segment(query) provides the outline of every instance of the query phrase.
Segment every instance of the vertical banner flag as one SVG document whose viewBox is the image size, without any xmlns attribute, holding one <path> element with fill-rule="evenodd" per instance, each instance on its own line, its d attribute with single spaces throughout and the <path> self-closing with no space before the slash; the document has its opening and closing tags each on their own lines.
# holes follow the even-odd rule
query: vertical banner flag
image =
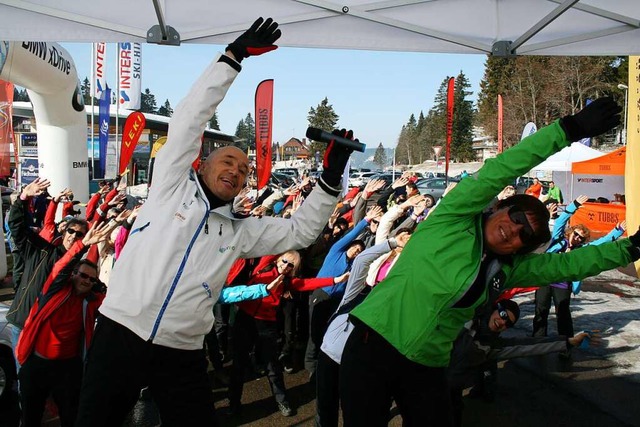
<svg viewBox="0 0 640 427">
<path fill-rule="evenodd" d="M 640 225 L 640 108 L 640 56 L 628 56 L 629 64 L 628 89 L 628 95 L 626 116 L 627 122 L 623 126 L 627 133 L 626 137 L 625 182 L 626 218 L 628 225 L 628 229 L 632 234 Z M 640 261 L 635 262 L 636 274 L 640 274 Z"/>
<path fill-rule="evenodd" d="M 452 137 L 453 127 L 454 99 L 454 83 L 455 81 L 453 77 L 451 77 L 448 82 L 447 95 L 447 106 L 446 139 L 445 162 L 445 175 L 448 179 L 448 174 L 450 158 L 450 149 Z"/>
<path fill-rule="evenodd" d="M 503 152 L 503 103 L 502 96 L 498 93 L 497 103 L 498 101 L 498 126 L 497 131 L 498 145 L 497 149 L 499 154 Z"/>
<path fill-rule="evenodd" d="M 271 146 L 272 132 L 273 106 L 273 95 L 274 83 L 273 79 L 268 79 L 261 82 L 256 89 L 255 100 L 255 106 L 256 128 L 255 134 L 256 138 L 256 159 L 257 189 L 259 190 L 267 184 L 271 175 L 272 162 L 271 160 L 272 150 Z"/>
<path fill-rule="evenodd" d="M 107 151 L 107 146 L 109 138 L 110 108 L 111 89 L 106 85 L 99 102 L 99 145 L 100 167 L 100 174 L 95 174 L 93 175 L 105 178 Z"/>
<path fill-rule="evenodd" d="M 119 44 L 118 72 L 119 86 L 119 91 L 118 102 L 120 107 L 125 109 L 134 110 L 140 109 L 141 101 L 141 47 L 140 43 L 133 43 L 127 42 Z"/>
<path fill-rule="evenodd" d="M 13 142 L 12 106 L 14 91 L 14 86 L 12 83 L 0 80 L 0 176 L 9 177 L 10 173 L 10 147 Z M 15 151 L 16 155 L 17 157 L 17 151 Z"/>
<path fill-rule="evenodd" d="M 95 55 L 94 60 L 95 74 L 92 89 L 92 96 L 97 99 L 101 98 L 102 93 L 106 88 L 106 42 L 94 43 L 94 53 Z"/>
<path fill-rule="evenodd" d="M 119 175 L 122 175 L 127 167 L 132 156 L 136 145 L 145 127 L 146 121 L 145 116 L 140 112 L 133 112 L 128 117 L 125 123 L 122 136 L 119 164 Z"/>
<path fill-rule="evenodd" d="M 532 122 L 528 122 L 525 126 L 521 135 L 521 140 L 535 133 L 537 130 L 536 124 Z"/>
</svg>

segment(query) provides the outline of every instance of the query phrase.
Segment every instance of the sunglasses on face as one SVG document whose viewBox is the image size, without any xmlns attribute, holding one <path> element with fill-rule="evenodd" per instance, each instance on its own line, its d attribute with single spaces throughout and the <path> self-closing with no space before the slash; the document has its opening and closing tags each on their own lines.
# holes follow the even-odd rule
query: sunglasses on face
<svg viewBox="0 0 640 427">
<path fill-rule="evenodd" d="M 84 272 L 76 271 L 75 273 L 81 277 L 83 279 L 88 280 L 92 283 L 94 284 L 98 282 L 98 278 L 90 276 Z"/>
<path fill-rule="evenodd" d="M 497 310 L 500 317 L 505 323 L 506 328 L 510 328 L 514 326 L 514 324 L 511 320 L 506 309 L 499 304 L 497 306 Z"/>
<path fill-rule="evenodd" d="M 379 221 L 374 219 L 372 219 L 371 221 L 371 225 L 372 224 L 378 225 L 379 223 Z"/>
<path fill-rule="evenodd" d="M 519 225 L 523 225 L 519 233 L 521 242 L 525 245 L 534 242 L 535 234 L 533 228 L 530 223 L 524 211 L 519 208 L 515 206 L 511 206 L 508 211 L 509 217 L 512 223 Z"/>
<path fill-rule="evenodd" d="M 293 268 L 295 267 L 295 264 L 292 262 L 285 259 L 281 259 L 281 261 L 285 267 L 287 266 L 291 266 L 289 267 Z"/>
<path fill-rule="evenodd" d="M 85 236 L 85 233 L 79 230 L 73 229 L 69 229 L 69 228 L 65 231 L 69 234 L 73 235 L 75 234 L 77 238 L 81 238 Z"/>
<path fill-rule="evenodd" d="M 580 234 L 575 230 L 574 229 L 573 234 L 574 238 L 577 240 L 581 241 L 581 242 L 585 241 L 586 237 Z"/>
</svg>

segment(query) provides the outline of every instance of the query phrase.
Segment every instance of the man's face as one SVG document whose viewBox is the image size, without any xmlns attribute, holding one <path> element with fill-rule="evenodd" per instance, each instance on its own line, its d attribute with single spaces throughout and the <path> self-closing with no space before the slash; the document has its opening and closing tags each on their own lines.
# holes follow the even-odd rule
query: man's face
<svg viewBox="0 0 640 427">
<path fill-rule="evenodd" d="M 89 265 L 83 264 L 74 272 L 71 278 L 75 291 L 77 295 L 82 295 L 86 294 L 90 292 L 97 279 L 97 271 Z"/>
<path fill-rule="evenodd" d="M 503 255 L 514 254 L 526 244 L 522 240 L 522 231 L 527 228 L 531 231 L 531 226 L 515 222 L 509 214 L 509 208 L 503 208 L 492 214 L 485 223 L 484 228 L 484 242 L 487 249 L 496 254 Z"/>
<path fill-rule="evenodd" d="M 569 246 L 573 248 L 573 247 L 577 247 L 582 245 L 585 243 L 586 237 L 584 231 L 578 228 L 577 228 L 572 231 L 572 232 L 569 237 Z"/>
<path fill-rule="evenodd" d="M 69 250 L 74 243 L 78 240 L 80 240 L 85 236 L 86 232 L 86 227 L 79 224 L 70 224 L 66 229 L 63 235 L 63 241 L 62 243 L 66 250 Z"/>
<path fill-rule="evenodd" d="M 363 251 L 362 245 L 357 244 L 348 248 L 346 253 L 348 260 L 352 260 Z"/>
<path fill-rule="evenodd" d="M 501 309 L 494 310 L 494 311 L 490 317 L 488 326 L 491 331 L 496 332 L 502 332 L 511 327 L 512 327 L 516 320 L 514 313 L 506 309 Z"/>
<path fill-rule="evenodd" d="M 202 165 L 201 171 L 201 175 L 206 185 L 213 194 L 226 202 L 232 200 L 240 192 L 244 185 L 249 171 L 249 164 L 248 159 L 244 152 L 235 147 L 223 147 L 213 152 Z"/>
</svg>

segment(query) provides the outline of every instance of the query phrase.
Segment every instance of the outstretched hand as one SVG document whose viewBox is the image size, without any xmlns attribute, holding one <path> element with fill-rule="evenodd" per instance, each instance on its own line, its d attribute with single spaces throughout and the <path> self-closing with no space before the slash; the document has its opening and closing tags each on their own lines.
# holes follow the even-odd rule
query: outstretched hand
<svg viewBox="0 0 640 427">
<path fill-rule="evenodd" d="M 273 44 L 280 38 L 281 32 L 278 28 L 278 23 L 274 22 L 272 18 L 267 18 L 266 22 L 261 16 L 254 22 L 252 26 L 241 35 L 233 42 L 227 46 L 226 50 L 232 54 L 234 58 L 239 62 L 250 56 L 256 56 L 277 49 L 277 46 Z"/>
<path fill-rule="evenodd" d="M 35 197 L 44 193 L 51 184 L 48 179 L 40 178 L 38 177 L 33 181 L 23 188 L 21 195 L 24 198 L 28 198 Z"/>
<path fill-rule="evenodd" d="M 597 136 L 619 125 L 621 118 L 621 108 L 610 96 L 597 99 L 575 114 L 566 116 L 560 119 L 560 125 L 564 131 L 568 141 L 577 141 L 583 138 Z"/>
</svg>

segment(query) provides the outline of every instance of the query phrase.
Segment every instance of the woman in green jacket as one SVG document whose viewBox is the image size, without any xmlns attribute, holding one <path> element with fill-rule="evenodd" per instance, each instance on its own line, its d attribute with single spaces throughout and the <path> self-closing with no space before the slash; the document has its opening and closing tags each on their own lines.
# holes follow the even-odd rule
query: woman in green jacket
<svg viewBox="0 0 640 427">
<path fill-rule="evenodd" d="M 551 238 L 548 227 L 549 213 L 538 199 L 525 195 L 514 196 L 504 201 L 494 213 L 483 215 L 483 210 L 505 186 L 569 144 L 586 136 L 596 136 L 616 126 L 620 121 L 620 108 L 613 100 L 605 98 L 594 102 L 575 115 L 567 116 L 540 130 L 494 159 L 487 160 L 476 176 L 462 180 L 442 201 L 429 218 L 420 224 L 390 273 L 350 315 L 355 327 L 345 347 L 340 367 L 340 391 L 345 426 L 387 426 L 391 399 L 396 401 L 405 426 L 451 425 L 451 412 L 445 377 L 453 342 L 465 323 L 473 317 L 475 309 L 485 302 L 488 288 L 519 287 L 562 280 L 575 280 L 626 264 L 640 256 L 635 240 L 640 242 L 640 236 L 562 254 L 528 254 Z"/>
</svg>

